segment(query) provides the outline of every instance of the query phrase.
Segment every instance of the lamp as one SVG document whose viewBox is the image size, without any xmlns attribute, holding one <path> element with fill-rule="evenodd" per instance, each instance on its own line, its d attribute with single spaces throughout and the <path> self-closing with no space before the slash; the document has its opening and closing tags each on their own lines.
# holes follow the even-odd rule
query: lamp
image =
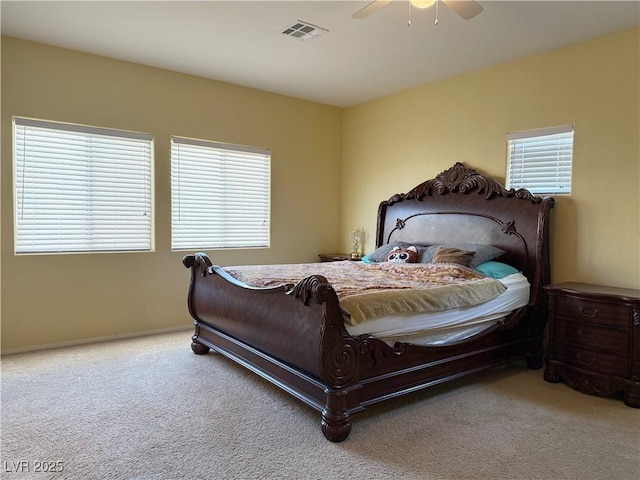
<svg viewBox="0 0 640 480">
<path fill-rule="evenodd" d="M 429 7 L 433 5 L 436 1 L 437 0 L 410 0 L 410 2 L 413 6 L 417 8 L 424 9 Z"/>
<path fill-rule="evenodd" d="M 349 232 L 348 238 L 353 243 L 353 249 L 350 255 L 351 259 L 356 260 L 361 259 L 363 255 L 361 251 L 363 244 L 365 235 L 364 228 L 360 227 L 353 227 Z"/>
</svg>

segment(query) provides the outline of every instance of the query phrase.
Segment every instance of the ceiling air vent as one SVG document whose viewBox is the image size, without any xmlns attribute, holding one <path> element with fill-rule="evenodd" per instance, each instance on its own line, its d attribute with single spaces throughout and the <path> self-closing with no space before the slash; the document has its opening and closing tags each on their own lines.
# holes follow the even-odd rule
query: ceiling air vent
<svg viewBox="0 0 640 480">
<path fill-rule="evenodd" d="M 282 34 L 290 36 L 305 41 L 316 37 L 330 30 L 327 29 L 298 20 L 298 21 L 286 27 L 282 32 Z"/>
</svg>

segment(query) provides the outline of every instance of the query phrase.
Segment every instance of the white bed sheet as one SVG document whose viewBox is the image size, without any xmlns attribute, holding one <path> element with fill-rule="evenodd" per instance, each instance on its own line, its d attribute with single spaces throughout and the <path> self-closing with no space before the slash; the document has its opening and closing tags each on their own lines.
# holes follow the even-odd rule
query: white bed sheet
<svg viewBox="0 0 640 480">
<path fill-rule="evenodd" d="M 387 316 L 369 320 L 356 326 L 346 325 L 347 331 L 353 336 L 365 334 L 370 334 L 391 345 L 397 342 L 405 342 L 421 345 L 441 345 L 458 342 L 479 333 L 495 324 L 498 320 L 507 315 L 512 311 L 527 304 L 529 300 L 530 290 L 530 285 L 526 277 L 520 273 L 516 273 L 499 280 L 507 287 L 503 293 L 491 300 L 477 306 L 447 310 L 442 312 L 435 312 Z"/>
</svg>

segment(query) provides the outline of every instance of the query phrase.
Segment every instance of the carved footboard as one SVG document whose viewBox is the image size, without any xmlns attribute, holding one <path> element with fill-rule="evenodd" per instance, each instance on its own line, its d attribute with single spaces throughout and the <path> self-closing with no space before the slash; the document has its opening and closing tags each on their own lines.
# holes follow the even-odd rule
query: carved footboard
<svg viewBox="0 0 640 480">
<path fill-rule="evenodd" d="M 195 320 L 195 333 L 192 340 L 192 350 L 200 355 L 212 348 L 250 369 L 321 412 L 323 433 L 330 441 L 340 441 L 348 437 L 351 427 L 346 400 L 347 389 L 358 381 L 358 344 L 345 330 L 337 295 L 323 276 L 315 275 L 301 280 L 298 284 L 272 288 L 250 287 L 232 278 L 221 268 L 213 265 L 205 253 L 185 256 L 182 263 L 192 271 L 187 304 L 191 315 Z"/>
</svg>

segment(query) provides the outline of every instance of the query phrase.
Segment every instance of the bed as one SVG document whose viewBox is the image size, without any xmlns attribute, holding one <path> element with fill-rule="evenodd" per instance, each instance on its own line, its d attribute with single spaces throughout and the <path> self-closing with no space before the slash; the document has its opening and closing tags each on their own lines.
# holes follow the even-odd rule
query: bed
<svg viewBox="0 0 640 480">
<path fill-rule="evenodd" d="M 333 284 L 321 273 L 311 273 L 296 281 L 267 286 L 248 284 L 230 273 L 235 269 L 217 267 L 205 253 L 184 256 L 183 264 L 191 270 L 187 304 L 195 326 L 191 347 L 196 354 L 207 354 L 211 349 L 228 357 L 276 385 L 321 413 L 321 429 L 327 439 L 334 442 L 346 440 L 352 428 L 352 415 L 378 402 L 423 389 L 510 362 L 526 360 L 529 369 L 542 367 L 543 339 L 547 310 L 543 286 L 549 282 L 549 216 L 555 200 L 533 196 L 528 190 L 508 190 L 495 180 L 461 164 L 457 164 L 406 193 L 395 195 L 379 204 L 377 217 L 376 250 L 402 242 L 424 246 L 472 244 L 492 246 L 504 252 L 497 260 L 514 268 L 525 281 L 518 284 L 527 296 L 514 307 L 486 314 L 481 322 L 475 325 L 465 324 L 464 332 L 444 339 L 424 339 L 414 331 L 406 336 L 371 333 L 366 322 L 350 325 L 350 312 L 343 307 L 349 297 L 340 299 Z M 460 311 L 448 312 L 451 322 L 460 316 Z M 366 268 L 345 260 L 350 268 Z M 318 272 L 322 272 L 322 263 L 316 263 Z"/>
</svg>

